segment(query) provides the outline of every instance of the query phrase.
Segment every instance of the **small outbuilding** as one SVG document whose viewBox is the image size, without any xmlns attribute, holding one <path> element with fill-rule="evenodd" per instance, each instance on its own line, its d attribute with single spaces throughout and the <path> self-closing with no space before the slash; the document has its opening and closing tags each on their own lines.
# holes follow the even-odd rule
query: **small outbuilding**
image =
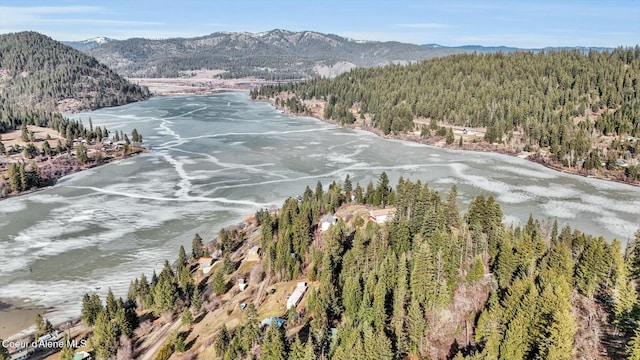
<svg viewBox="0 0 640 360">
<path fill-rule="evenodd" d="M 237 283 L 240 291 L 244 291 L 247 287 L 248 285 L 244 278 L 240 278 Z"/>
</svg>

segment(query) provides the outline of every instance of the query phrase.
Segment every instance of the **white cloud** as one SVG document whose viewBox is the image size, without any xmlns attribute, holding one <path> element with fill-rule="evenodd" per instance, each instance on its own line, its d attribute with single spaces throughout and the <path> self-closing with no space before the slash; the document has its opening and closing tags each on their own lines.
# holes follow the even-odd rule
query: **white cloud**
<svg viewBox="0 0 640 360">
<path fill-rule="evenodd" d="M 2 28 L 29 26 L 36 25 L 45 20 L 50 19 L 50 15 L 79 14 L 93 14 L 106 12 L 104 8 L 95 6 L 42 6 L 26 7 L 4 6 L 0 6 L 0 12 L 2 20 Z"/>
<path fill-rule="evenodd" d="M 446 24 L 436 23 L 405 23 L 403 24 L 396 24 L 396 26 L 404 28 L 429 29 L 436 29 L 451 28 L 451 26 Z"/>
</svg>

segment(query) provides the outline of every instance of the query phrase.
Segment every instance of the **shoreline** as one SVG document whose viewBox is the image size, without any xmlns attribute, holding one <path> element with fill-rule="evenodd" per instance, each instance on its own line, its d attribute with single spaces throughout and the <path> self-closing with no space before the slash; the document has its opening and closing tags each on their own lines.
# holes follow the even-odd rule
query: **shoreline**
<svg viewBox="0 0 640 360">
<path fill-rule="evenodd" d="M 463 144 L 462 148 L 455 146 L 449 146 L 440 144 L 441 141 L 430 142 L 418 136 L 409 133 L 405 133 L 397 135 L 391 134 L 384 134 L 378 129 L 367 126 L 361 126 L 353 124 L 342 124 L 338 121 L 325 119 L 322 115 L 314 112 L 298 113 L 294 113 L 287 108 L 276 104 L 272 98 L 260 98 L 252 101 L 268 102 L 277 109 L 282 111 L 286 114 L 300 116 L 308 116 L 327 123 L 339 126 L 343 128 L 366 131 L 372 133 L 381 138 L 386 139 L 412 142 L 432 147 L 457 151 L 458 150 L 477 152 L 492 153 L 502 154 L 527 160 L 527 161 L 541 165 L 549 169 L 563 173 L 578 176 L 585 178 L 609 181 L 631 186 L 640 187 L 640 182 L 630 182 L 608 177 L 581 173 L 570 168 L 559 167 L 549 163 L 545 162 L 541 159 L 537 159 L 533 158 L 536 153 L 529 153 L 524 157 L 519 153 L 501 150 L 493 150 L 485 148 L 480 148 L 480 146 L 467 146 L 470 144 Z M 494 145 L 484 144 L 489 147 Z"/>
<path fill-rule="evenodd" d="M 116 157 L 107 159 L 103 159 L 101 163 L 97 163 L 91 164 L 87 166 L 82 166 L 69 172 L 64 174 L 58 178 L 52 179 L 50 183 L 44 186 L 23 191 L 16 193 L 11 193 L 2 198 L 0 195 L 0 201 L 40 192 L 55 186 L 58 182 L 60 180 L 67 176 L 81 172 L 87 170 L 99 167 L 118 161 L 124 160 L 129 158 L 149 151 L 146 147 L 142 147 L 142 151 L 140 151 L 121 157 Z M 0 299 L 0 305 L 2 302 L 0 297 Z"/>
<path fill-rule="evenodd" d="M 0 298 L 0 338 L 5 340 L 10 339 L 18 339 L 28 336 L 35 323 L 35 318 L 37 314 L 44 316 L 55 309 L 46 307 L 29 304 L 31 303 L 16 299 L 8 299 Z"/>
</svg>

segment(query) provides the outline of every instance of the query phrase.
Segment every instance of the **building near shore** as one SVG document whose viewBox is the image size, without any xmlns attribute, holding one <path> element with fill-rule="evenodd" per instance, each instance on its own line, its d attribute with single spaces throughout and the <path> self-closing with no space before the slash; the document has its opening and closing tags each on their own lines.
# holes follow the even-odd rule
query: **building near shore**
<svg viewBox="0 0 640 360">
<path fill-rule="evenodd" d="M 209 273 L 212 267 L 213 262 L 213 258 L 211 257 L 202 257 L 198 259 L 198 263 L 204 274 L 205 274 Z"/>
</svg>

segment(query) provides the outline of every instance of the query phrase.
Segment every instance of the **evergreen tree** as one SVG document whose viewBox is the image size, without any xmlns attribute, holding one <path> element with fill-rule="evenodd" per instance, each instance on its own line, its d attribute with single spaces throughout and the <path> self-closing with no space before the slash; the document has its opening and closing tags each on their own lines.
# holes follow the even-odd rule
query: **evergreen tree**
<svg viewBox="0 0 640 360">
<path fill-rule="evenodd" d="M 197 312 L 195 313 L 199 312 L 202 306 L 203 301 L 203 297 L 201 292 L 199 288 L 199 286 L 195 286 L 195 288 L 192 297 L 191 304 L 192 308 Z"/>
<path fill-rule="evenodd" d="M 93 326 L 97 317 L 99 313 L 103 311 L 103 306 L 101 300 L 97 294 L 94 293 L 90 295 L 86 293 L 83 297 L 82 308 L 82 318 L 88 326 Z"/>
<path fill-rule="evenodd" d="M 231 338 L 225 324 L 223 324 L 217 334 L 214 342 L 214 346 L 215 352 L 217 356 L 222 356 L 226 351 L 230 344 Z"/>
<path fill-rule="evenodd" d="M 286 348 L 286 344 L 284 334 L 275 324 L 271 324 L 273 325 L 269 326 L 262 344 L 262 350 L 260 358 L 262 360 L 284 360 L 288 359 Z"/>
<path fill-rule="evenodd" d="M 117 334 L 115 329 L 110 322 L 107 314 L 105 311 L 101 311 L 98 315 L 96 319 L 92 339 L 91 337 L 91 342 L 95 350 L 96 357 L 99 359 L 108 359 L 116 353 L 117 339 Z"/>
<path fill-rule="evenodd" d="M 192 325 L 194 320 L 191 311 L 190 312 L 189 308 L 185 307 L 183 310 L 181 317 L 182 324 L 185 325 Z"/>
<path fill-rule="evenodd" d="M 181 245 L 179 249 L 178 257 L 177 261 L 177 265 L 176 265 L 178 270 L 182 268 L 187 266 L 187 258 L 185 249 L 183 245 Z"/>
<path fill-rule="evenodd" d="M 115 318 L 115 315 L 118 309 L 118 304 L 112 291 L 110 287 L 106 298 L 106 311 L 107 315 L 110 320 Z"/>
<path fill-rule="evenodd" d="M 224 269 L 219 269 L 215 272 L 213 280 L 213 291 L 219 296 L 227 292 L 228 288 L 227 287 L 227 281 L 225 280 L 225 276 L 223 270 Z"/>
<path fill-rule="evenodd" d="M 175 310 L 176 302 L 178 298 L 178 288 L 173 275 L 165 275 L 164 269 L 159 278 L 157 284 L 153 288 L 153 295 L 152 293 L 154 307 L 154 311 L 159 314 L 165 311 Z"/>
<path fill-rule="evenodd" d="M 207 253 L 204 246 L 203 241 L 199 234 L 197 233 L 196 233 L 192 242 L 192 256 L 196 259 L 201 258 L 199 257 L 207 256 Z"/>
<path fill-rule="evenodd" d="M 54 330 L 52 325 L 48 319 L 44 318 L 39 314 L 36 314 L 35 321 L 36 330 L 35 335 L 36 339 L 40 338 L 42 336 L 50 333 Z"/>
<path fill-rule="evenodd" d="M 241 332 L 242 345 L 243 349 L 247 352 L 258 342 L 260 334 L 260 330 L 259 325 L 256 308 L 252 302 L 245 308 L 245 318 L 243 326 Z"/>
</svg>

